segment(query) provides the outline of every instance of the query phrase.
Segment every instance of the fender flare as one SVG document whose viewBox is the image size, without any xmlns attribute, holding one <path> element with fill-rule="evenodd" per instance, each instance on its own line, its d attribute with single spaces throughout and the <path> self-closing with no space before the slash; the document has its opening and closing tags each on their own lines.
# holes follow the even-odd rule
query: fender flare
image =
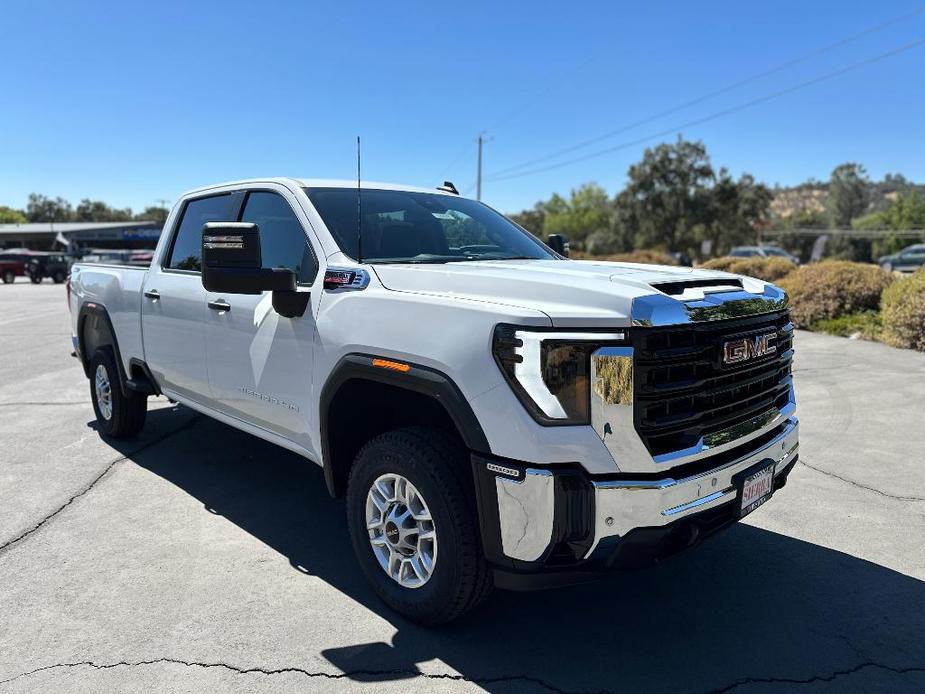
<svg viewBox="0 0 925 694">
<path fill-rule="evenodd" d="M 76 334 L 77 338 L 77 352 L 87 378 L 91 378 L 90 367 L 90 362 L 92 355 L 87 353 L 84 343 L 84 330 L 87 319 L 91 316 L 96 316 L 102 319 L 106 326 L 109 333 L 118 371 L 121 393 L 126 396 L 131 395 L 127 386 L 128 377 L 122 360 L 115 330 L 108 312 L 104 306 L 95 302 L 84 302 L 78 313 Z"/>
<path fill-rule="evenodd" d="M 329 436 L 328 420 L 332 402 L 344 384 L 352 380 L 370 381 L 404 389 L 431 397 L 443 406 L 460 435 L 466 447 L 475 452 L 486 454 L 491 454 L 489 442 L 472 408 L 460 389 L 452 379 L 439 370 L 402 360 L 410 368 L 406 371 L 399 371 L 373 366 L 373 354 L 351 353 L 342 357 L 331 371 L 322 389 L 319 401 L 319 417 L 323 465 L 326 484 L 333 496 L 336 489 Z"/>
</svg>

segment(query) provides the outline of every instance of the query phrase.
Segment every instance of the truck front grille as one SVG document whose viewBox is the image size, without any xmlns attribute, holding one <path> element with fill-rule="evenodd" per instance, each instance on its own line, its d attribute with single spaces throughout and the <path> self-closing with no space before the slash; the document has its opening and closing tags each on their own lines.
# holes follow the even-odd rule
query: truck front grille
<svg viewBox="0 0 925 694">
<path fill-rule="evenodd" d="M 658 456 L 696 446 L 701 440 L 784 407 L 789 401 L 791 374 L 793 328 L 787 310 L 748 318 L 667 327 L 634 329 L 632 333 L 635 356 L 634 371 L 634 415 L 636 429 L 652 455 Z M 776 351 L 765 356 L 750 358 L 737 365 L 723 365 L 724 344 L 728 341 L 765 335 L 773 332 Z"/>
</svg>

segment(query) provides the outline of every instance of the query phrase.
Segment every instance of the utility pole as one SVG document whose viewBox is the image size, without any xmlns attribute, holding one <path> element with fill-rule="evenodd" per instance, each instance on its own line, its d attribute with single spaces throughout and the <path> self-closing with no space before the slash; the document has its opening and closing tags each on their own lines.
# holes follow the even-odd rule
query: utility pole
<svg viewBox="0 0 925 694">
<path fill-rule="evenodd" d="M 485 138 L 485 130 L 478 134 L 477 143 L 478 147 L 477 170 L 476 193 L 477 200 L 481 201 L 482 181 L 482 171 L 483 149 L 483 144 L 495 138 Z"/>
</svg>

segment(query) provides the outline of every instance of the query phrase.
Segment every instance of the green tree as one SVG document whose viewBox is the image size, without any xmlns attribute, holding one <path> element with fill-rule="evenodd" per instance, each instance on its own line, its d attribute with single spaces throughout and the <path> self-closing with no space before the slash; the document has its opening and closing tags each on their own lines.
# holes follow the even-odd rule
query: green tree
<svg viewBox="0 0 925 694">
<path fill-rule="evenodd" d="M 83 199 L 77 207 L 75 213 L 75 220 L 79 222 L 110 222 L 129 221 L 133 219 L 132 212 L 129 208 L 121 209 L 113 208 L 101 201 L 95 201 L 88 199 Z"/>
<path fill-rule="evenodd" d="M 685 141 L 680 136 L 674 144 L 661 144 L 645 151 L 642 161 L 629 167 L 627 187 L 616 197 L 617 214 L 620 226 L 633 230 L 638 247 L 693 252 L 699 234 L 708 223 L 712 206 L 711 191 L 715 175 L 703 143 Z"/>
<path fill-rule="evenodd" d="M 26 216 L 22 211 L 6 206 L 0 206 L 0 223 L 9 224 L 22 224 L 27 222 L 28 220 Z"/>
<path fill-rule="evenodd" d="M 25 213 L 29 222 L 67 222 L 73 220 L 73 209 L 70 203 L 61 197 L 52 198 L 32 192 L 29 196 Z"/>
<path fill-rule="evenodd" d="M 545 205 L 543 202 L 537 202 L 532 209 L 527 209 L 517 213 L 507 215 L 511 220 L 539 238 L 544 238 L 545 216 L 546 218 Z"/>
<path fill-rule="evenodd" d="M 166 207 L 154 206 L 149 206 L 142 212 L 134 216 L 136 220 L 153 221 L 164 224 L 170 211 Z"/>
<path fill-rule="evenodd" d="M 555 193 L 543 206 L 545 213 L 543 234 L 563 234 L 571 241 L 582 244 L 589 235 L 600 230 L 608 230 L 612 227 L 613 209 L 608 193 L 597 184 L 589 183 L 571 191 L 568 200 Z"/>
<path fill-rule="evenodd" d="M 863 166 L 856 163 L 845 163 L 836 167 L 832 172 L 829 184 L 829 193 L 827 203 L 831 227 L 848 227 L 853 219 L 862 215 L 867 209 L 870 202 L 870 181 Z"/>
<path fill-rule="evenodd" d="M 711 203 L 708 224 L 703 227 L 701 233 L 703 237 L 713 240 L 713 254 L 726 254 L 733 246 L 751 243 L 755 237 L 755 227 L 768 223 L 772 192 L 763 184 L 757 183 L 751 174 L 745 173 L 736 181 L 731 177 L 726 169 L 722 167 L 709 194 Z"/>
</svg>

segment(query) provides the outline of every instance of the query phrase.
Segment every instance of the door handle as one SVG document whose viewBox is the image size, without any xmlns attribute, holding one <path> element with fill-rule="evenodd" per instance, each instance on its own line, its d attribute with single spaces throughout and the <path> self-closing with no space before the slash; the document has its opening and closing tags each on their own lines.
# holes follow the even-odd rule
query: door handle
<svg viewBox="0 0 925 694">
<path fill-rule="evenodd" d="M 214 301 L 209 301 L 208 306 L 210 309 L 223 312 L 227 312 L 231 310 L 231 305 L 223 300 L 216 300 Z"/>
<path fill-rule="evenodd" d="M 160 294 L 156 290 L 148 290 L 144 291 L 144 296 L 149 299 L 156 301 L 160 298 Z"/>
</svg>

